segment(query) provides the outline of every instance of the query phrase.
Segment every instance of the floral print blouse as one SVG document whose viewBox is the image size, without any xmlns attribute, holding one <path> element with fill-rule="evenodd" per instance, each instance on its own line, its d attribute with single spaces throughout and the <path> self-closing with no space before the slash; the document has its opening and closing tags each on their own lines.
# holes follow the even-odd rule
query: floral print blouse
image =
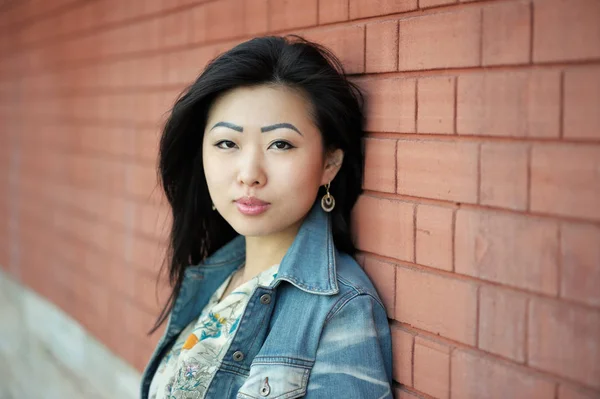
<svg viewBox="0 0 600 399">
<path fill-rule="evenodd" d="M 149 394 L 149 399 L 173 399 L 186 398 L 201 399 L 205 397 L 205 393 L 232 341 L 245 308 L 255 288 L 259 285 L 267 288 L 277 275 L 279 264 L 275 264 L 235 289 L 221 300 L 223 294 L 233 274 L 229 276 L 213 294 L 197 319 L 191 322 L 180 334 L 170 350 L 163 358 L 151 382 Z"/>
</svg>

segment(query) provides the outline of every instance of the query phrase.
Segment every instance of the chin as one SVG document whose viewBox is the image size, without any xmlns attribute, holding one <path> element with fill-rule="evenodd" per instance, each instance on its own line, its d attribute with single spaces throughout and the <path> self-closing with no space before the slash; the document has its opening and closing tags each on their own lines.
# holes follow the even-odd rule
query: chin
<svg viewBox="0 0 600 399">
<path fill-rule="evenodd" d="M 295 218 L 290 218 L 289 212 L 285 217 L 274 213 L 271 209 L 260 215 L 252 216 L 244 215 L 234 208 L 234 213 L 229 215 L 226 218 L 227 221 L 238 234 L 253 237 L 266 236 L 278 233 L 286 230 L 296 222 Z"/>
<path fill-rule="evenodd" d="M 242 214 L 236 209 L 232 209 L 231 213 L 222 214 L 223 217 L 238 234 L 246 236 L 259 236 L 271 234 L 277 227 L 272 219 L 268 217 L 268 212 L 255 216 L 249 216 Z"/>
<path fill-rule="evenodd" d="M 241 235 L 248 237 L 252 237 L 267 236 L 278 232 L 282 230 L 274 226 L 269 226 L 262 224 L 254 223 L 251 221 L 246 222 L 239 222 L 231 225 L 236 232 Z"/>
</svg>

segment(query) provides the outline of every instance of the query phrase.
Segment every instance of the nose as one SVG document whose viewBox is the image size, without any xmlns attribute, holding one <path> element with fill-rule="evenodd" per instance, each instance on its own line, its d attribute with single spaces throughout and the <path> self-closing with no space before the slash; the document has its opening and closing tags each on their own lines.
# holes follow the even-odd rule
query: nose
<svg viewBox="0 0 600 399">
<path fill-rule="evenodd" d="M 266 182 L 266 175 L 263 166 L 262 154 L 260 150 L 247 148 L 246 152 L 240 159 L 238 178 L 238 182 L 249 187 L 258 187 L 263 186 Z"/>
</svg>

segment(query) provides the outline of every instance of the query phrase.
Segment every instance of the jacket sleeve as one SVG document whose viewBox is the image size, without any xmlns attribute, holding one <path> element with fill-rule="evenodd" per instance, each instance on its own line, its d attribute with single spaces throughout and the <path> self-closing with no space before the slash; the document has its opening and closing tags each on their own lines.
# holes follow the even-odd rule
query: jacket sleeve
<svg viewBox="0 0 600 399">
<path fill-rule="evenodd" d="M 381 303 L 368 294 L 359 294 L 339 305 L 326 323 L 322 333 L 317 351 L 315 363 L 310 374 L 305 399 L 343 398 L 388 399 L 393 398 L 391 387 L 392 381 L 392 355 L 390 330 L 385 309 Z"/>
</svg>

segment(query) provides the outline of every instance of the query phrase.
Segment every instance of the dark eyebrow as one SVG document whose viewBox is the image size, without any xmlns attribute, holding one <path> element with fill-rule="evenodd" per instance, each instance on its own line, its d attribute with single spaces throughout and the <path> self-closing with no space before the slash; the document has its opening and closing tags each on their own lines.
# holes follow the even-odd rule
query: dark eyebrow
<svg viewBox="0 0 600 399">
<path fill-rule="evenodd" d="M 294 130 L 302 136 L 303 136 L 301 132 L 293 125 L 289 123 L 278 123 L 276 124 L 262 127 L 260 132 L 266 132 L 281 128 L 286 128 Z"/>
<path fill-rule="evenodd" d="M 261 132 L 265 133 L 276 129 L 283 128 L 287 128 L 295 131 L 303 136 L 303 135 L 293 124 L 287 123 L 279 123 L 271 125 L 262 127 Z M 243 127 L 236 125 L 232 123 L 222 121 L 215 124 L 210 130 L 220 126 L 229 128 L 235 130 L 239 132 L 243 132 Z"/>
<path fill-rule="evenodd" d="M 243 127 L 236 125 L 232 123 L 222 121 L 217 123 L 209 130 L 211 130 L 217 127 L 221 126 L 229 128 L 235 130 L 239 132 L 243 132 Z"/>
</svg>

